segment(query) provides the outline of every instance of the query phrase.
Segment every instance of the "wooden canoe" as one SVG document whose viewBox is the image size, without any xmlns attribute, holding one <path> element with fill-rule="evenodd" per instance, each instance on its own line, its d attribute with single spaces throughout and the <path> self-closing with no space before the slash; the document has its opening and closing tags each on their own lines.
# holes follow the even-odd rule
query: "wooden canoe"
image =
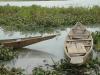
<svg viewBox="0 0 100 75">
<path fill-rule="evenodd" d="M 86 28 L 86 27 L 79 22 L 78 21 L 74 27 L 73 26 L 69 33 L 67 37 L 66 38 L 64 45 L 65 56 L 68 58 L 70 63 L 73 64 L 82 64 L 86 63 L 87 60 L 91 57 L 92 57 L 93 42 L 93 39 L 91 34 Z"/>
<path fill-rule="evenodd" d="M 12 39 L 0 40 L 0 44 L 5 47 L 19 48 L 29 45 L 40 42 L 46 40 L 50 39 L 55 37 L 57 35 L 49 35 L 51 36 L 40 37 L 42 36 L 32 37 L 24 38 Z"/>
</svg>

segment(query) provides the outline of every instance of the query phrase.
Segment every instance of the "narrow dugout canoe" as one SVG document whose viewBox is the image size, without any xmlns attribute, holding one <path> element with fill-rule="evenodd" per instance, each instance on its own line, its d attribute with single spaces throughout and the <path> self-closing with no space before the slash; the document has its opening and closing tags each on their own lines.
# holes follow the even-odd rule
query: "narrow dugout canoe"
<svg viewBox="0 0 100 75">
<path fill-rule="evenodd" d="M 19 48 L 29 45 L 40 42 L 46 40 L 54 38 L 56 35 L 49 35 L 51 36 L 40 37 L 42 36 L 32 37 L 24 38 L 12 39 L 0 40 L 0 44 L 5 47 Z"/>
<path fill-rule="evenodd" d="M 74 27 L 73 26 L 69 33 L 67 37 L 66 38 L 64 45 L 64 49 L 66 58 L 68 58 L 70 63 L 73 64 L 81 64 L 79 65 L 86 63 L 87 60 L 91 58 L 89 57 L 92 57 L 93 41 L 93 39 L 91 34 L 86 28 L 86 27 L 79 22 L 78 21 Z"/>
</svg>

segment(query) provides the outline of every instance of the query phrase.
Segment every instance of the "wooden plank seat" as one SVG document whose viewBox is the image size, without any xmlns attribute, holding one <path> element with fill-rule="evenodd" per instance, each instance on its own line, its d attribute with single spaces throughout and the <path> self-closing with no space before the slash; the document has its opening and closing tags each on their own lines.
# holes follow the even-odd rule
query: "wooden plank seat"
<svg viewBox="0 0 100 75">
<path fill-rule="evenodd" d="M 91 35 L 87 34 L 72 34 L 68 35 L 69 37 L 70 38 L 75 39 L 86 38 L 87 38 Z"/>
<path fill-rule="evenodd" d="M 67 44 L 67 48 L 69 55 L 73 57 L 74 56 L 81 56 L 85 54 L 86 52 L 86 50 L 83 44 L 81 43 L 75 43 L 71 44 Z"/>
<path fill-rule="evenodd" d="M 75 31 L 82 31 L 83 33 L 87 30 L 85 29 L 76 28 L 72 29 L 73 33 Z"/>
<path fill-rule="evenodd" d="M 72 32 L 76 34 L 78 33 L 83 34 L 86 32 L 86 29 L 72 29 Z"/>
<path fill-rule="evenodd" d="M 83 45 L 86 47 L 91 47 L 91 45 Z"/>
<path fill-rule="evenodd" d="M 84 37 L 83 35 L 81 36 L 74 35 L 76 36 L 72 36 L 72 39 L 79 39 L 83 38 L 87 38 L 90 37 L 85 35 Z"/>
<path fill-rule="evenodd" d="M 71 42 L 82 41 L 91 41 L 91 39 L 79 39 L 77 40 L 68 40 L 65 42 Z"/>
<path fill-rule="evenodd" d="M 75 35 L 80 36 L 88 36 L 90 34 L 69 34 L 69 36 L 77 36 Z"/>
<path fill-rule="evenodd" d="M 68 40 L 65 42 L 75 42 L 77 40 Z"/>
<path fill-rule="evenodd" d="M 81 41 L 91 41 L 91 39 L 78 39 Z"/>
<path fill-rule="evenodd" d="M 70 63 L 77 64 L 78 63 L 79 64 L 83 62 L 83 56 L 77 56 L 79 57 L 75 56 L 77 57 L 71 57 L 71 59 Z"/>
</svg>

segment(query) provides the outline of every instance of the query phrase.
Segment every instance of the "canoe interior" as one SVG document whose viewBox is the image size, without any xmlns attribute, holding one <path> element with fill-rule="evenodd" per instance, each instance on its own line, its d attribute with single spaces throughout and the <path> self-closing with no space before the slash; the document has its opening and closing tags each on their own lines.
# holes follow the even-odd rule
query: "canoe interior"
<svg viewBox="0 0 100 75">
<path fill-rule="evenodd" d="M 71 30 L 66 38 L 65 44 L 65 48 L 67 53 L 66 54 L 70 57 L 68 58 L 72 58 L 77 57 L 77 59 L 76 59 L 72 59 L 76 61 L 78 59 L 79 60 L 81 61 L 81 58 L 85 58 L 87 56 L 89 56 L 87 55 L 91 52 L 93 45 L 93 40 L 91 34 L 86 28 L 86 27 L 82 25 L 82 24 L 78 22 L 77 24 L 76 22 L 76 24 Z"/>
</svg>

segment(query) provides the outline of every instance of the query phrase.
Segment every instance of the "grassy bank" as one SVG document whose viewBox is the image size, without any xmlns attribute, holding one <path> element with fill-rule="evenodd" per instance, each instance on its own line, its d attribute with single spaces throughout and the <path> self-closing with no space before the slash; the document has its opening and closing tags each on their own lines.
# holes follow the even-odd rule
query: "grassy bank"
<svg viewBox="0 0 100 75">
<path fill-rule="evenodd" d="M 6 30 L 23 31 L 35 31 L 37 32 L 48 31 L 53 28 L 61 28 L 61 27 L 73 25 L 78 21 L 82 22 L 82 23 L 87 25 L 90 24 L 96 24 L 96 23 L 100 24 L 100 7 L 96 6 L 95 6 L 92 8 L 74 7 L 76 8 L 71 7 L 67 8 L 49 8 L 37 6 L 35 5 L 27 7 L 18 7 L 12 6 L 6 5 L 8 6 L 0 6 L 0 26 L 4 27 Z"/>
</svg>

